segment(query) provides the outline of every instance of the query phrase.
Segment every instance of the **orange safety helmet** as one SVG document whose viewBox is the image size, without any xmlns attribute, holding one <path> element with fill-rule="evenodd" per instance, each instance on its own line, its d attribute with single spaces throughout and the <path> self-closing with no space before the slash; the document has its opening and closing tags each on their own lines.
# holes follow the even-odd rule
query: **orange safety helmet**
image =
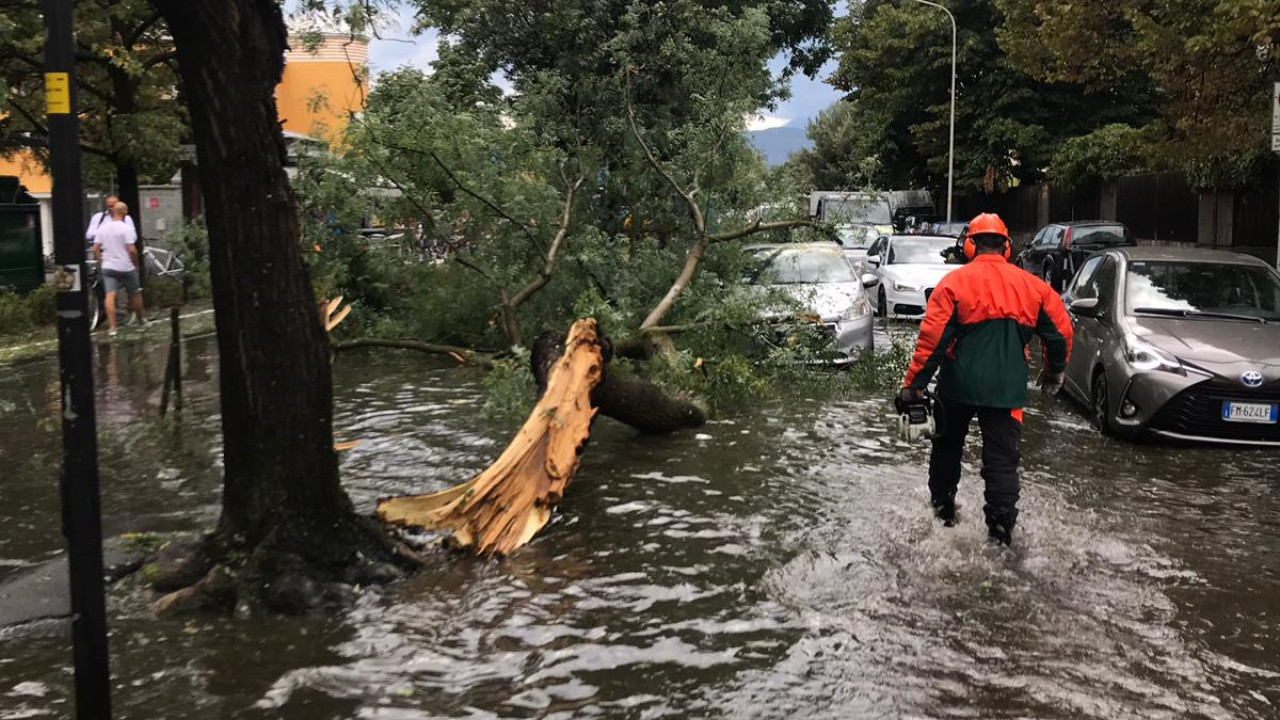
<svg viewBox="0 0 1280 720">
<path fill-rule="evenodd" d="M 971 220 L 967 228 L 963 243 L 963 253 L 967 260 L 971 260 L 977 255 L 977 248 L 972 236 L 983 234 L 992 234 L 1002 236 L 1005 240 L 1003 255 L 1007 260 L 1011 255 L 1011 242 L 1006 225 L 996 213 L 981 213 Z"/>
</svg>

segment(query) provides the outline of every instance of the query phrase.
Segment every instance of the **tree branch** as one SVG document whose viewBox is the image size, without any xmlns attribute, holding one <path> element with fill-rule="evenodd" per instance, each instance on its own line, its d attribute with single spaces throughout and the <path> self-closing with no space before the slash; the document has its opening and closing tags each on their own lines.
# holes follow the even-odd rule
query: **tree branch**
<svg viewBox="0 0 1280 720">
<path fill-rule="evenodd" d="M 469 269 L 474 271 L 490 282 L 494 282 L 492 276 L 480 267 L 464 259 L 455 252 L 453 258 L 455 262 Z"/>
<path fill-rule="evenodd" d="M 171 51 L 165 52 L 148 59 L 142 63 L 142 68 L 147 69 L 168 62 L 177 58 L 177 53 L 175 49 Z"/>
<path fill-rule="evenodd" d="M 771 222 L 764 222 L 757 220 L 747 226 L 725 233 L 708 235 L 709 242 L 716 243 L 737 240 L 758 233 L 802 227 L 809 227 L 820 228 L 822 224 L 808 220 L 798 220 Z"/>
<path fill-rule="evenodd" d="M 525 225 L 509 215 L 500 206 L 467 187 L 450 169 L 434 151 L 392 144 L 381 140 L 371 130 L 370 138 L 377 144 L 389 149 L 417 154 L 428 157 L 436 163 L 450 180 L 460 191 L 478 201 L 499 217 L 510 223 L 522 232 L 539 253 L 545 256 L 546 250 L 533 232 Z"/>
<path fill-rule="evenodd" d="M 701 209 L 691 193 L 685 190 L 659 161 L 641 134 L 636 120 L 632 92 L 631 75 L 636 71 L 633 67 L 629 66 L 624 69 L 625 79 L 625 94 L 628 118 L 632 133 L 640 146 L 648 162 L 684 201 L 688 207 L 695 225 L 695 229 L 699 236 L 705 234 L 705 220 Z"/>
<path fill-rule="evenodd" d="M 548 284 L 553 274 L 559 250 L 570 229 L 572 212 L 576 194 L 586 178 L 580 176 L 568 189 L 566 195 L 560 222 L 546 257 L 544 266 L 540 274 L 512 297 L 509 302 L 509 306 L 513 309 L 526 301 L 542 288 Z"/>
<path fill-rule="evenodd" d="M 702 172 L 711 166 L 717 156 L 722 145 L 728 135 L 730 127 L 726 125 L 721 131 L 714 144 L 703 163 L 698 166 L 694 173 L 691 194 L 695 194 L 699 192 Z"/>
<path fill-rule="evenodd" d="M 126 47 L 132 49 L 149 29 L 159 22 L 161 18 L 160 14 L 156 12 L 137 26 L 126 40 Z"/>
<path fill-rule="evenodd" d="M 357 339 L 333 343 L 332 347 L 337 351 L 342 351 L 360 348 L 373 347 L 414 350 L 428 353 L 448 355 L 461 364 L 493 368 L 493 360 L 491 355 L 471 348 L 398 339 L 360 338 Z"/>
</svg>

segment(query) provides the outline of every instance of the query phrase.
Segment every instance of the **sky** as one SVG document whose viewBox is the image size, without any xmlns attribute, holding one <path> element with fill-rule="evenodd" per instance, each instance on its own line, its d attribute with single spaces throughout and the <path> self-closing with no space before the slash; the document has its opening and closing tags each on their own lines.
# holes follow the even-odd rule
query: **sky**
<svg viewBox="0 0 1280 720">
<path fill-rule="evenodd" d="M 374 38 L 370 40 L 370 66 L 374 75 L 406 66 L 427 70 L 438 57 L 439 33 L 432 29 L 417 35 L 410 33 L 413 26 L 412 11 L 407 8 L 401 8 L 397 19 L 387 21 L 379 33 L 382 39 Z M 841 93 L 820 80 L 799 76 L 791 80 L 792 97 L 774 110 L 748 119 L 748 130 L 760 130 L 781 127 L 804 128 L 810 119 L 840 98 Z M 777 56 L 769 65 L 776 74 L 785 66 L 785 59 Z M 836 67 L 832 61 L 819 72 L 819 78 L 829 75 Z M 500 86 L 505 85 L 503 78 L 494 78 Z"/>
</svg>

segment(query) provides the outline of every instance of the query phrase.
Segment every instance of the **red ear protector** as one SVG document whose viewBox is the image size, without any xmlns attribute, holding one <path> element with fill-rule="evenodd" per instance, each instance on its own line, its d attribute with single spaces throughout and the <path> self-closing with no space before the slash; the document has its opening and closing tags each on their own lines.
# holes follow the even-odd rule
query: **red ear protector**
<svg viewBox="0 0 1280 720">
<path fill-rule="evenodd" d="M 962 251 L 966 260 L 973 260 L 977 253 L 976 244 L 970 234 L 966 234 L 963 241 Z M 1004 244 L 1003 255 L 1006 260 L 1011 257 L 1011 243 L 1007 238 Z"/>
<path fill-rule="evenodd" d="M 967 260 L 972 260 L 977 254 L 976 245 L 972 239 L 973 235 L 992 234 L 1001 236 L 1005 239 L 1003 255 L 1006 260 L 1011 257 L 1011 241 L 1006 225 L 999 216 L 993 213 L 981 213 L 970 221 L 965 231 L 963 246 L 963 254 Z"/>
</svg>

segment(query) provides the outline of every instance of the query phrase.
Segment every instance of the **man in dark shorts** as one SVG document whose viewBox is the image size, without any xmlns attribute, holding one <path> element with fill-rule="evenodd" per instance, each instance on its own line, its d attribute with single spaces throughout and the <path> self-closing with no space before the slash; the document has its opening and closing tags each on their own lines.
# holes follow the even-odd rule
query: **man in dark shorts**
<svg viewBox="0 0 1280 720">
<path fill-rule="evenodd" d="M 129 297 L 129 305 L 136 315 L 136 324 L 146 325 L 138 270 L 139 260 L 136 246 L 137 236 L 131 225 L 125 222 L 129 208 L 122 202 L 118 202 L 111 208 L 111 219 L 100 224 L 94 238 L 93 251 L 97 260 L 105 290 L 105 309 L 109 325 L 108 335 L 117 335 L 116 294 L 119 290 L 125 290 Z"/>
</svg>

